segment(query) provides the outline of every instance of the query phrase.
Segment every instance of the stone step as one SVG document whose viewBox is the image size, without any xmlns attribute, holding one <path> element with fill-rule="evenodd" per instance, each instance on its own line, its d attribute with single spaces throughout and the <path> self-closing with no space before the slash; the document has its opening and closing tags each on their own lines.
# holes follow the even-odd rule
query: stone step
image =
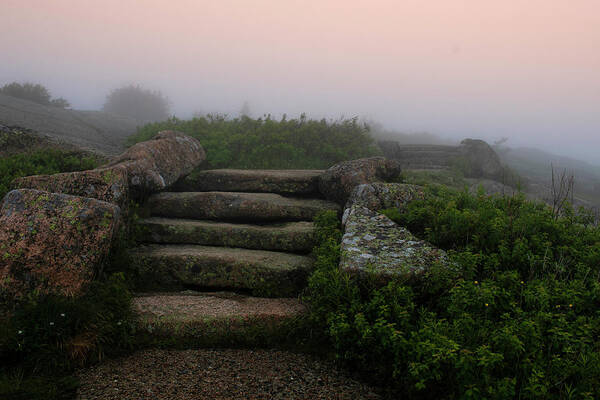
<svg viewBox="0 0 600 400">
<path fill-rule="evenodd" d="M 177 339 L 177 345 L 181 345 L 181 338 L 194 339 L 194 346 L 203 346 L 253 344 L 257 341 L 267 343 L 278 340 L 300 326 L 302 317 L 306 315 L 306 309 L 297 298 L 265 298 L 253 297 L 227 292 L 202 292 L 187 291 L 170 293 L 150 293 L 138 294 L 133 301 L 133 305 L 139 316 L 139 331 L 145 332 L 155 338 L 170 340 Z"/>
<path fill-rule="evenodd" d="M 321 170 L 251 170 L 229 169 L 218 169 L 195 172 L 177 183 L 174 190 L 179 191 L 213 191 L 236 192 L 253 192 L 308 195 L 306 194 L 317 194 L 319 177 L 325 171 Z"/>
<path fill-rule="evenodd" d="M 129 260 L 131 268 L 137 273 L 137 286 L 142 290 L 157 290 L 161 291 L 178 290 L 188 287 L 203 288 L 225 288 L 235 290 L 248 290 L 263 297 L 275 297 L 296 295 L 305 287 L 308 276 L 314 264 L 311 257 L 281 252 L 224 247 L 218 247 L 195 245 L 163 245 L 153 244 L 140 246 L 129 251 Z"/>
<path fill-rule="evenodd" d="M 153 217 L 140 220 L 137 225 L 141 228 L 138 237 L 142 242 L 170 244 L 195 244 L 215 246 L 237 247 L 249 249 L 285 251 L 290 252 L 310 252 L 314 246 L 314 228 L 313 223 L 304 221 L 296 222 L 274 223 L 265 225 L 247 224 L 238 224 L 223 222 L 201 220 L 179 219 Z"/>
<path fill-rule="evenodd" d="M 320 211 L 331 210 L 340 211 L 340 207 L 335 203 L 318 199 L 306 199 L 286 197 L 271 193 L 202 192 L 163 192 L 150 196 L 147 205 L 152 216 L 179 218 L 206 219 L 213 219 L 243 221 L 260 221 L 297 220 L 311 221 Z"/>
</svg>

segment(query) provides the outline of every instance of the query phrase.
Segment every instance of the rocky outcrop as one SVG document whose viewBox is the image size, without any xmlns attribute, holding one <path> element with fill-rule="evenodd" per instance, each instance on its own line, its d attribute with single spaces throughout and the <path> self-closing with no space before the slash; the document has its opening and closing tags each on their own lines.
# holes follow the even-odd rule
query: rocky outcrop
<svg viewBox="0 0 600 400">
<path fill-rule="evenodd" d="M 349 198 L 346 207 L 355 206 L 362 206 L 374 211 L 390 208 L 402 208 L 409 202 L 416 199 L 421 199 L 425 196 L 422 187 L 415 185 L 395 183 L 385 183 L 378 182 L 374 183 L 358 185 L 353 191 Z"/>
<path fill-rule="evenodd" d="M 0 94 L 0 123 L 9 126 L 18 126 L 31 130 L 44 141 L 48 141 L 63 148 L 85 150 L 105 156 L 114 156 L 120 154 L 125 148 L 125 139 L 136 132 L 137 127 L 144 125 L 145 121 L 139 121 L 129 117 L 98 111 L 85 111 L 66 109 L 44 105 L 22 99 Z"/>
<path fill-rule="evenodd" d="M 130 189 L 132 196 L 138 198 L 148 194 L 162 190 L 172 185 L 179 179 L 189 173 L 206 159 L 205 153 L 198 140 L 175 131 L 161 131 L 151 140 L 138 143 L 133 146 L 111 163 L 103 168 L 121 168 L 126 172 Z"/>
<path fill-rule="evenodd" d="M 444 268 L 449 264 L 445 252 L 415 237 L 405 228 L 398 225 L 384 215 L 362 206 L 356 205 L 347 209 L 343 216 L 344 234 L 342 239 L 340 269 L 361 277 L 368 276 L 379 283 L 384 284 L 392 279 L 418 279 L 427 271 L 438 266 Z"/>
<path fill-rule="evenodd" d="M 10 191 L 5 197 L 0 213 L 0 298 L 8 304 L 30 293 L 44 294 L 49 293 L 71 296 L 79 295 L 95 275 L 103 260 L 108 255 L 113 237 L 118 227 L 119 215 L 119 207 L 113 204 L 93 199 L 26 189 Z"/>
<path fill-rule="evenodd" d="M 373 157 L 343 162 L 338 164 L 330 168 L 321 175 L 319 182 L 319 191 L 329 200 L 334 201 L 339 204 L 344 205 L 355 187 L 361 184 L 399 180 L 401 171 L 399 162 L 395 160 L 388 160 L 382 157 Z"/>
</svg>

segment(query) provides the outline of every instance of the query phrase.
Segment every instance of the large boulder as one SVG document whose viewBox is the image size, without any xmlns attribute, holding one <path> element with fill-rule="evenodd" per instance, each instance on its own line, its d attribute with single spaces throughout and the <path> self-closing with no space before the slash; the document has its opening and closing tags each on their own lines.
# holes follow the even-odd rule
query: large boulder
<svg viewBox="0 0 600 400">
<path fill-rule="evenodd" d="M 127 173 L 125 169 L 117 166 L 109 168 L 49 175 L 40 175 L 17 178 L 12 185 L 17 188 L 25 188 L 36 189 L 54 193 L 60 193 L 97 199 L 119 205 L 123 211 L 127 210 L 129 197 L 128 194 L 128 184 Z"/>
<path fill-rule="evenodd" d="M 122 167 L 126 172 L 132 197 L 136 198 L 165 189 L 173 184 L 179 179 L 189 173 L 206 159 L 205 153 L 199 141 L 182 133 L 173 131 L 161 131 L 153 139 L 135 144 L 119 157 L 103 168 Z"/>
<path fill-rule="evenodd" d="M 469 177 L 478 178 L 486 178 L 496 180 L 502 180 L 505 170 L 496 152 L 485 141 L 476 139 L 464 139 L 459 148 L 462 155 L 467 161 L 465 175 Z"/>
<path fill-rule="evenodd" d="M 398 160 L 389 160 L 382 157 L 374 157 L 342 162 L 335 165 L 328 169 L 325 173 L 321 175 L 319 182 L 319 191 L 329 200 L 335 201 L 339 204 L 344 205 L 352 192 L 357 185 L 369 183 L 391 181 L 399 179 L 401 170 Z"/>
<path fill-rule="evenodd" d="M 136 144 L 108 165 L 93 170 L 49 175 L 30 176 L 16 179 L 13 184 L 13 188 L 28 188 L 92 198 L 113 203 L 119 205 L 123 211 L 127 211 L 129 199 L 139 200 L 147 195 L 164 189 L 173 184 L 182 177 L 188 174 L 206 158 L 204 150 L 197 140 L 178 132 L 170 131 L 161 131 L 154 139 Z"/>
<path fill-rule="evenodd" d="M 362 206 L 356 205 L 347 209 L 343 218 L 344 232 L 341 245 L 341 253 L 340 268 L 363 279 L 366 275 L 379 284 L 384 284 L 392 279 L 417 280 L 432 268 L 449 268 L 449 263 L 445 252 L 414 236 L 405 228 L 398 225 L 386 216 Z"/>
<path fill-rule="evenodd" d="M 94 199 L 27 189 L 12 190 L 5 196 L 0 213 L 0 303 L 9 304 L 31 293 L 75 296 L 81 294 L 87 284 L 95 275 L 102 262 L 109 252 L 113 237 L 117 231 L 120 211 L 118 206 Z"/>
<path fill-rule="evenodd" d="M 352 206 L 360 206 L 365 207 L 373 211 L 377 211 L 389 208 L 402 208 L 411 201 L 424 198 L 424 193 L 422 187 L 415 185 L 396 183 L 391 183 L 375 182 L 377 183 L 362 184 L 355 187 L 350 196 L 346 205 L 347 209 Z"/>
</svg>

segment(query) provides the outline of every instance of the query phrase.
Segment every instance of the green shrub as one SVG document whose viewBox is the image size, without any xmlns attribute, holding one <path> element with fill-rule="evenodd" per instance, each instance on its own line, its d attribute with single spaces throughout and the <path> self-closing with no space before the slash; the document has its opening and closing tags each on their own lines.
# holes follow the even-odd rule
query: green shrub
<svg viewBox="0 0 600 400">
<path fill-rule="evenodd" d="M 138 85 L 128 85 L 113 90 L 107 95 L 103 109 L 103 111 L 131 117 L 141 121 L 161 121 L 165 120 L 169 117 L 170 109 L 170 100 L 160 92 L 145 89 Z"/>
<path fill-rule="evenodd" d="M 426 278 L 438 280 L 436 284 L 410 286 L 401 282 L 393 282 L 382 288 L 355 281 L 338 269 L 339 231 L 335 231 L 337 222 L 317 220 L 320 232 L 331 232 L 320 237 L 317 267 L 310 280 L 308 296 L 314 320 L 323 326 L 337 357 L 394 392 L 394 396 L 423 399 L 509 399 L 564 398 L 591 399 L 600 397 L 600 229 L 573 214 L 556 219 L 545 205 L 530 202 L 521 197 L 502 197 L 468 194 L 438 187 L 428 189 L 426 199 L 413 202 L 403 211 L 387 210 L 387 214 L 422 238 L 449 251 L 450 258 L 460 267 L 460 277 L 434 272 Z"/>
<path fill-rule="evenodd" d="M 93 157 L 81 155 L 80 153 L 70 152 L 53 149 L 46 149 L 28 153 L 22 153 L 0 158 L 0 200 L 8 192 L 14 179 L 20 177 L 32 175 L 47 174 L 93 169 L 97 166 L 97 161 Z"/>
<path fill-rule="evenodd" d="M 39 104 L 52 106 L 62 108 L 67 108 L 71 106 L 66 99 L 62 98 L 51 99 L 51 95 L 47 88 L 40 84 L 26 83 L 20 84 L 22 83 L 13 82 L 0 88 L 0 94 L 23 99 L 31 101 Z"/>
<path fill-rule="evenodd" d="M 138 133 L 130 138 L 130 143 L 148 140 L 161 130 L 176 130 L 197 138 L 203 146 L 207 154 L 207 168 L 280 168 L 284 169 L 301 168 L 327 168 L 339 161 L 376 155 L 378 151 L 371 137 L 366 126 L 360 124 L 356 119 L 342 120 L 333 122 L 310 120 L 303 116 L 298 119 L 288 119 L 284 117 L 278 121 L 268 117 L 255 119 L 245 116 L 233 119 L 211 115 L 186 121 L 173 118 L 167 121 L 147 125 L 139 129 Z"/>
<path fill-rule="evenodd" d="M 131 306 L 132 295 L 127 288 L 123 274 L 116 274 L 103 281 L 94 281 L 85 295 L 79 298 L 52 296 L 37 297 L 33 296 L 8 316 L 3 317 L 0 331 L 0 399 L 19 394 L 25 398 L 33 398 L 38 395 L 42 398 L 58 397 L 65 388 L 57 387 L 51 383 L 55 381 L 71 382 L 70 373 L 75 367 L 84 365 L 88 362 L 100 360 L 106 356 L 114 355 L 131 348 L 134 342 L 134 316 Z M 32 387 L 26 382 L 48 383 L 45 387 Z"/>
</svg>

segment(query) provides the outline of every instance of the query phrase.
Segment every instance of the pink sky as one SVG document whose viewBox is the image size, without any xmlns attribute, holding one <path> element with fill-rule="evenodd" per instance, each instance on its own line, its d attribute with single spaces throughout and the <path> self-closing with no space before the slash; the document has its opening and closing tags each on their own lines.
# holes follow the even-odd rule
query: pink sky
<svg viewBox="0 0 600 400">
<path fill-rule="evenodd" d="M 481 0 L 356 1 L 230 0 L 205 1 L 195 0 L 0 0 L 0 85 L 14 80 L 31 80 L 46 84 L 57 96 L 64 96 L 80 108 L 99 108 L 109 88 L 132 82 L 161 90 L 171 98 L 176 112 L 182 116 L 197 110 L 236 112 L 247 99 L 255 113 L 306 113 L 317 116 L 367 116 L 382 121 L 386 126 L 404 131 L 428 131 L 446 136 L 493 139 L 509 135 L 512 145 L 534 145 L 600 162 L 600 0 L 495 1 Z"/>
</svg>

